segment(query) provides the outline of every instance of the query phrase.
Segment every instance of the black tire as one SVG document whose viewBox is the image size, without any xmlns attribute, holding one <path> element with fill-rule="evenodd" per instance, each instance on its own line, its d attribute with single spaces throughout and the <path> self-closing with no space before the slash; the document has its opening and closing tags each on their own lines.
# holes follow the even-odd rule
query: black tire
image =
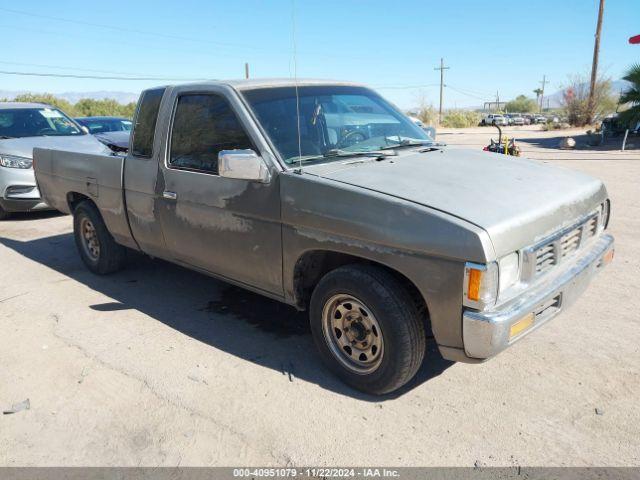
<svg viewBox="0 0 640 480">
<path fill-rule="evenodd" d="M 8 219 L 11 215 L 10 213 L 5 210 L 0 206 L 0 221 Z"/>
<path fill-rule="evenodd" d="M 125 266 L 126 260 L 126 248 L 116 243 L 106 227 L 100 213 L 94 204 L 89 201 L 83 201 L 78 204 L 74 210 L 74 237 L 77 248 L 82 259 L 85 264 L 93 273 L 102 275 L 112 273 L 120 270 Z M 82 232 L 83 225 L 90 225 L 93 227 L 98 247 L 98 253 L 92 256 Z"/>
<path fill-rule="evenodd" d="M 415 301 L 399 280 L 384 269 L 373 266 L 356 264 L 340 267 L 330 272 L 323 277 L 313 292 L 310 304 L 310 320 L 313 337 L 324 363 L 347 384 L 366 393 L 379 395 L 389 393 L 403 386 L 413 378 L 422 364 L 426 348 L 426 339 L 424 323 Z M 339 360 L 335 345 L 330 347 L 331 333 L 326 333 L 323 313 L 333 299 L 344 294 L 360 300 L 373 315 L 382 332 L 383 350 L 379 365 L 372 372 L 360 373 L 356 372 L 344 365 L 344 360 Z"/>
</svg>

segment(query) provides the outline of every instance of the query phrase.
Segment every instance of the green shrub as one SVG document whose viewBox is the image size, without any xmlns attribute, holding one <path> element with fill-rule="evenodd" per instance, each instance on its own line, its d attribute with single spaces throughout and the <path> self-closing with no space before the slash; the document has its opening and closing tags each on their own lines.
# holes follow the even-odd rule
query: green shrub
<svg viewBox="0 0 640 480">
<path fill-rule="evenodd" d="M 134 102 L 124 105 L 118 103 L 114 100 L 110 99 L 97 100 L 91 99 L 81 99 L 75 105 L 52 94 L 36 94 L 28 93 L 16 96 L 14 101 L 21 102 L 43 103 L 51 105 L 61 110 L 68 115 L 72 117 L 91 116 L 116 116 L 128 118 L 132 118 L 135 110 L 136 104 Z"/>
<path fill-rule="evenodd" d="M 444 115 L 441 126 L 451 128 L 464 128 L 477 126 L 481 119 L 481 114 L 475 111 L 461 110 L 449 110 Z"/>
</svg>

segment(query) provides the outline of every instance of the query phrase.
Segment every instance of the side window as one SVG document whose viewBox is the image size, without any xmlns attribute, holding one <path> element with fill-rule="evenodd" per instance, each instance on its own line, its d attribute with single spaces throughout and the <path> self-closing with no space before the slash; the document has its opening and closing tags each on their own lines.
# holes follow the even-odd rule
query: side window
<svg viewBox="0 0 640 480">
<path fill-rule="evenodd" d="M 217 162 L 218 154 L 221 150 L 246 149 L 255 149 L 225 97 L 213 94 L 187 94 L 179 97 L 173 121 L 169 162 L 169 166 L 173 168 L 192 170 L 218 174 Z"/>
<path fill-rule="evenodd" d="M 164 87 L 143 92 L 136 117 L 133 132 L 132 154 L 135 156 L 146 157 L 151 157 L 153 152 L 153 147 L 156 123 L 162 97 L 165 91 Z"/>
</svg>

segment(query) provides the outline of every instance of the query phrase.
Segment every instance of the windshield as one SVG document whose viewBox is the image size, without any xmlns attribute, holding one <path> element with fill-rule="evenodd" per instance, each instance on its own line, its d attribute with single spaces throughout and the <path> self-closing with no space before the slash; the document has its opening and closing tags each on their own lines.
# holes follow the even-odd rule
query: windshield
<svg viewBox="0 0 640 480">
<path fill-rule="evenodd" d="M 75 119 L 82 125 L 88 128 L 91 134 L 120 131 L 130 131 L 132 126 L 132 122 L 126 119 L 110 118 L 104 119 L 82 118 Z"/>
<path fill-rule="evenodd" d="M 46 107 L 41 107 L 37 108 L 0 109 L 0 138 L 12 138 L 46 136 L 61 136 L 82 135 L 85 133 L 78 128 L 74 122 L 60 111 L 54 108 Z"/>
<path fill-rule="evenodd" d="M 313 163 L 329 161 L 337 156 L 348 156 L 408 145 L 422 145 L 432 143 L 427 133 L 373 91 L 363 87 L 341 86 L 298 86 L 299 101 L 297 106 L 295 87 L 270 88 L 250 90 L 243 93 L 278 152 L 287 164 L 295 164 L 300 160 Z M 300 115 L 300 139 L 298 139 L 298 107 Z"/>
</svg>

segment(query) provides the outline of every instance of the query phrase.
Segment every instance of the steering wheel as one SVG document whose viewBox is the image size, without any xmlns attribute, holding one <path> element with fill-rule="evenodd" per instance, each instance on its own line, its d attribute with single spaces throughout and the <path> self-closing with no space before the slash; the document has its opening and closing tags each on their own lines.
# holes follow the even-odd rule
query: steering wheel
<svg viewBox="0 0 640 480">
<path fill-rule="evenodd" d="M 51 128 L 48 127 L 38 130 L 37 134 L 40 135 L 45 135 L 48 133 L 56 133 L 56 130 L 55 130 Z"/>
<path fill-rule="evenodd" d="M 352 130 L 343 135 L 341 139 L 339 140 L 338 145 L 341 148 L 351 146 L 366 140 L 366 136 L 363 132 L 356 130 Z"/>
</svg>

